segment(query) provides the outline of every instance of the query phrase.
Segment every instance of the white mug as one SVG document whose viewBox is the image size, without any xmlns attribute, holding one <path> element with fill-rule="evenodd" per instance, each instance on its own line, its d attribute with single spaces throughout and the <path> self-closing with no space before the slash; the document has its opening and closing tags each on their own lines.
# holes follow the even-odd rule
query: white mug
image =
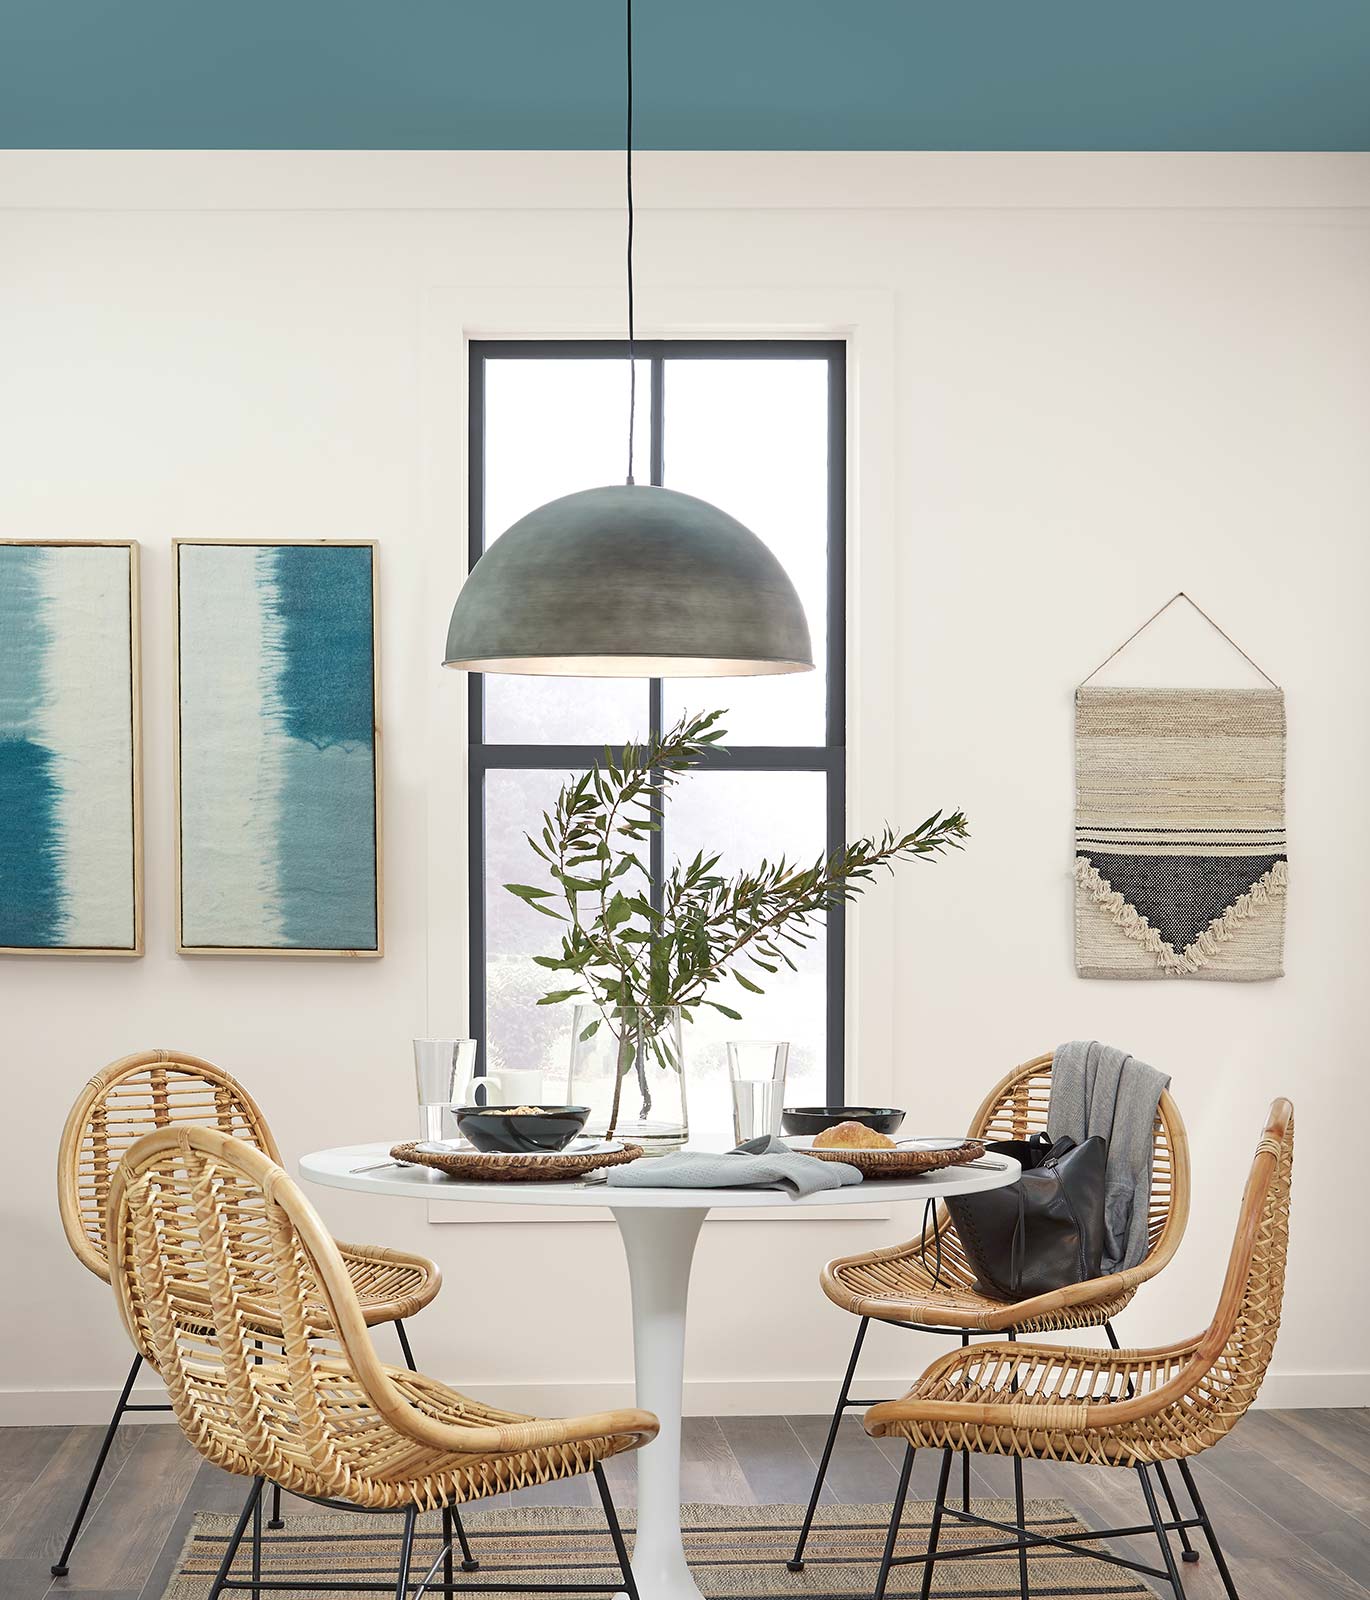
<svg viewBox="0 0 1370 1600">
<path fill-rule="evenodd" d="M 472 1077 L 468 1080 L 461 1103 L 465 1105 L 539 1105 L 542 1099 L 543 1073 L 536 1069 L 503 1069 L 498 1072 Z M 486 1092 L 483 1102 L 476 1100 L 476 1091 L 483 1086 Z"/>
</svg>

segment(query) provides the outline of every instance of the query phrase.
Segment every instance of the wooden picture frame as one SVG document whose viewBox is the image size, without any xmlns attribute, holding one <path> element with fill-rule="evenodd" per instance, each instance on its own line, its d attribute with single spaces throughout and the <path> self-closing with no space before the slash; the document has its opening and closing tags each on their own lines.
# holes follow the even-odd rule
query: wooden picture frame
<svg viewBox="0 0 1370 1600">
<path fill-rule="evenodd" d="M 183 539 L 173 541 L 175 864 L 177 952 L 186 955 L 379 958 L 383 953 L 383 837 L 377 544 L 373 540 Z M 349 573 L 347 593 L 329 597 L 327 561 L 292 561 L 288 553 L 341 553 L 366 551 L 369 574 Z M 362 647 L 346 607 L 365 596 L 370 640 Z M 370 694 L 354 685 L 361 659 L 370 666 Z M 238 778 L 245 747 L 255 760 L 251 778 Z M 336 671 L 316 660 L 316 652 L 333 649 Z M 212 581 L 212 593 L 198 594 L 200 581 Z"/>
<path fill-rule="evenodd" d="M 27 576 L 0 585 L 0 612 L 8 599 L 15 612 L 0 649 L 29 652 L 31 660 L 14 660 L 15 693 L 8 703 L 7 755 L 28 757 L 26 773 L 0 774 L 4 816 L 0 816 L 0 955 L 40 955 L 140 957 L 144 954 L 140 546 L 137 540 L 83 540 L 0 538 L 0 562 L 14 551 L 126 552 L 126 576 L 104 575 L 110 615 L 103 615 L 99 573 L 82 572 L 83 589 L 73 583 L 79 569 L 67 563 L 25 563 Z M 6 886 L 6 822 L 14 830 L 23 825 L 19 786 L 36 808 L 27 837 L 8 840 L 13 863 Z M 74 935 L 69 942 L 17 941 L 21 921 L 35 933 L 44 920 L 54 935 L 61 929 Z M 128 707 L 128 739 L 107 743 L 115 704 Z M 21 860 L 32 880 L 36 866 L 45 883 L 26 887 L 27 911 L 14 884 Z M 68 685 L 42 671 L 45 663 L 72 674 Z M 126 685 L 117 669 L 127 662 Z M 0 655 L 0 689 L 5 659 Z"/>
</svg>

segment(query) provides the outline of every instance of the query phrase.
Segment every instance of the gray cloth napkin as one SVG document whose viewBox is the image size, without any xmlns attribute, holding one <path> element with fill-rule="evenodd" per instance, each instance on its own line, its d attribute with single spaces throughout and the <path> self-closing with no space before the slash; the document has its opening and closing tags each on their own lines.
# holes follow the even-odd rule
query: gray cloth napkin
<svg viewBox="0 0 1370 1600">
<path fill-rule="evenodd" d="M 862 1182 L 861 1171 L 845 1163 L 825 1161 L 790 1149 L 779 1138 L 757 1138 L 727 1152 L 686 1152 L 638 1161 L 607 1170 L 606 1187 L 711 1189 L 744 1187 L 781 1189 L 801 1196 Z"/>
<path fill-rule="evenodd" d="M 1154 1129 L 1159 1098 L 1171 1078 L 1122 1050 L 1096 1041 L 1073 1041 L 1059 1046 L 1054 1054 L 1047 1131 L 1050 1140 L 1066 1137 L 1079 1141 L 1100 1134 L 1108 1141 L 1105 1193 L 1104 1242 L 1100 1272 L 1104 1275 L 1136 1265 L 1146 1256 Z"/>
</svg>

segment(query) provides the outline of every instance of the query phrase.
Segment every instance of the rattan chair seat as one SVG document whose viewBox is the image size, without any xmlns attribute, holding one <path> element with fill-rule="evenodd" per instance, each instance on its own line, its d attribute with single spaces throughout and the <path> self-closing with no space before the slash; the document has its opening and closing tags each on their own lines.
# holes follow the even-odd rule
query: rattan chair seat
<svg viewBox="0 0 1370 1600">
<path fill-rule="evenodd" d="M 388 1248 L 359 1245 L 339 1241 L 338 1247 L 360 1303 L 364 1318 L 369 1326 L 410 1318 L 434 1299 L 441 1287 L 441 1273 L 436 1263 L 422 1256 Z"/>
<path fill-rule="evenodd" d="M 318 1363 L 315 1377 L 323 1404 L 338 1425 L 332 1458 L 322 1471 L 318 1451 L 300 1436 L 295 1450 L 283 1439 L 273 1479 L 284 1488 L 317 1498 L 338 1497 L 353 1505 L 376 1509 L 454 1505 L 589 1472 L 595 1464 L 643 1443 L 638 1431 L 622 1429 L 503 1454 L 430 1448 L 397 1431 L 378 1410 L 361 1402 L 345 1363 Z M 539 1430 L 538 1418 L 488 1406 L 420 1373 L 387 1365 L 381 1369 L 410 1406 L 435 1422 L 460 1427 Z M 258 1458 L 245 1452 L 233 1419 L 235 1401 L 223 1370 L 212 1366 L 195 1377 L 196 1407 L 202 1423 L 195 1441 L 202 1454 L 229 1472 L 250 1476 L 261 1470 Z M 293 1402 L 287 1368 L 273 1361 L 254 1368 L 250 1377 L 259 1405 L 274 1412 L 287 1412 Z M 647 1413 L 618 1413 L 615 1420 L 637 1417 L 643 1427 L 655 1427 Z"/>
<path fill-rule="evenodd" d="M 1130 1302 L 1138 1286 L 1161 1270 L 1172 1257 L 1185 1231 L 1189 1199 L 1189 1159 L 1186 1132 L 1173 1098 L 1166 1092 L 1161 1098 L 1155 1130 L 1146 1258 L 1136 1267 L 1019 1302 L 1005 1302 L 982 1295 L 974 1288 L 974 1275 L 944 1207 L 940 1207 L 928 1237 L 831 1261 L 819 1278 L 824 1292 L 837 1306 L 856 1315 L 891 1322 L 983 1332 L 1049 1332 L 1104 1325 Z M 1045 1130 L 1050 1099 L 1052 1056 L 1048 1053 L 1021 1065 L 991 1090 L 973 1120 L 968 1134 L 989 1141 L 1025 1138 Z"/>
<path fill-rule="evenodd" d="M 1135 1286 L 1119 1288 L 1115 1294 L 1095 1295 L 1075 1306 L 1056 1306 L 1035 1315 L 1025 1310 L 1026 1302 L 1005 1302 L 977 1293 L 962 1261 L 949 1262 L 944 1238 L 942 1271 L 939 1277 L 906 1245 L 831 1262 L 820 1276 L 823 1290 L 836 1305 L 858 1316 L 925 1326 L 993 1332 L 1011 1328 L 1016 1332 L 1041 1332 L 1102 1325 L 1124 1308 L 1137 1292 Z"/>
</svg>

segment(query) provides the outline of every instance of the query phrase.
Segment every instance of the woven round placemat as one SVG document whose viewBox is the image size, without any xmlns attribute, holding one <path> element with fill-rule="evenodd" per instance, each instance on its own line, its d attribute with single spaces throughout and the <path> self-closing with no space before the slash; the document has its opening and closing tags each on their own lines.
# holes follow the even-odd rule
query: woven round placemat
<svg viewBox="0 0 1370 1600">
<path fill-rule="evenodd" d="M 454 1178 L 470 1181 L 553 1181 L 578 1177 L 595 1169 L 626 1164 L 642 1156 L 642 1147 L 625 1143 L 618 1151 L 546 1154 L 510 1154 L 451 1151 L 447 1152 L 422 1151 L 413 1143 L 401 1143 L 390 1150 L 392 1159 L 432 1167 Z"/>
<path fill-rule="evenodd" d="M 977 1139 L 968 1139 L 959 1146 L 942 1149 L 920 1149 L 820 1148 L 806 1147 L 803 1152 L 822 1160 L 842 1162 L 856 1167 L 866 1179 L 902 1178 L 950 1166 L 966 1164 L 984 1155 L 985 1141 Z"/>
</svg>

